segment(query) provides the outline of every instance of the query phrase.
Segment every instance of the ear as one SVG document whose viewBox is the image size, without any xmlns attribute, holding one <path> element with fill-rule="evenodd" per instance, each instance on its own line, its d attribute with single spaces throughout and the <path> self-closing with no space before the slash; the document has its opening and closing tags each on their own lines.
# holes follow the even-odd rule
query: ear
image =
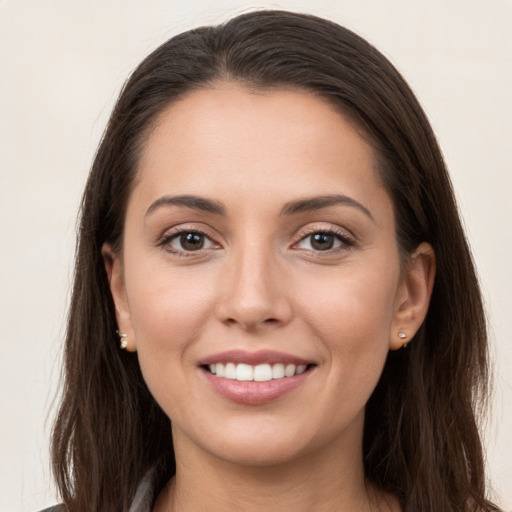
<svg viewBox="0 0 512 512">
<path fill-rule="evenodd" d="M 397 295 L 395 306 L 395 314 L 390 333 L 390 349 L 395 351 L 411 341 L 423 322 L 427 314 L 432 292 L 436 270 L 435 252 L 429 243 L 421 243 L 411 256 L 405 267 Z"/>
<path fill-rule="evenodd" d="M 102 248 L 102 254 L 114 304 L 116 317 L 119 333 L 125 334 L 127 343 L 126 350 L 132 352 L 136 351 L 136 347 L 129 306 L 127 300 L 125 289 L 122 261 L 119 255 L 115 253 L 110 245 L 105 243 Z"/>
</svg>

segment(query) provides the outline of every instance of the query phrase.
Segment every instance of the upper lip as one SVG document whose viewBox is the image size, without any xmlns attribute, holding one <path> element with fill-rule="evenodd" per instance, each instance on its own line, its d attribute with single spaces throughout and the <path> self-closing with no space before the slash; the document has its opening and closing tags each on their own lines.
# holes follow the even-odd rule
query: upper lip
<svg viewBox="0 0 512 512">
<path fill-rule="evenodd" d="M 230 350 L 205 357 L 199 361 L 199 365 L 201 366 L 219 363 L 243 363 L 255 366 L 261 364 L 273 364 L 280 363 L 285 364 L 306 365 L 313 364 L 313 361 L 304 359 L 290 354 L 269 350 L 262 350 L 255 352 L 251 352 L 243 350 Z"/>
</svg>

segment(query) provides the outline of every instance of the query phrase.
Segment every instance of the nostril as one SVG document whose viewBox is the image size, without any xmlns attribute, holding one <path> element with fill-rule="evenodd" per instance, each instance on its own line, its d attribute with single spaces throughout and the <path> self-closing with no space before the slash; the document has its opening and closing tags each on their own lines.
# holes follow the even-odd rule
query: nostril
<svg viewBox="0 0 512 512">
<path fill-rule="evenodd" d="M 258 324 L 260 325 L 264 324 L 271 325 L 280 323 L 279 318 L 274 317 L 270 317 L 266 318 L 262 315 L 258 320 L 257 315 L 253 315 L 254 317 L 247 315 L 240 315 L 239 318 L 232 316 L 225 318 L 224 322 L 230 325 L 239 324 L 246 328 L 255 328 Z"/>
</svg>

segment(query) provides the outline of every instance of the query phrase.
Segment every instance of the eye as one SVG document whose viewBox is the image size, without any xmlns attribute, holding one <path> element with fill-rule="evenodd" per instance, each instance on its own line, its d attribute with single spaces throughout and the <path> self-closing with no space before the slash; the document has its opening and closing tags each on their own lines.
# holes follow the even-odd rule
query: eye
<svg viewBox="0 0 512 512">
<path fill-rule="evenodd" d="M 196 231 L 180 231 L 182 232 L 175 233 L 163 240 L 163 244 L 167 246 L 173 252 L 192 252 L 215 247 L 216 245 L 206 234 Z"/>
<path fill-rule="evenodd" d="M 296 248 L 311 251 L 329 251 L 343 248 L 353 246 L 354 242 L 346 234 L 329 231 L 318 231 L 305 236 L 296 244 Z"/>
</svg>

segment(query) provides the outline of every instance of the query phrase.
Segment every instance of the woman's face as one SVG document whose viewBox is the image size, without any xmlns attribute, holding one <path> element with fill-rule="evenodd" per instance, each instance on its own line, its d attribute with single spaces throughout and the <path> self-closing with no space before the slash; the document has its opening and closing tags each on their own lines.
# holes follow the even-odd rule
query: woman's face
<svg viewBox="0 0 512 512">
<path fill-rule="evenodd" d="M 324 101 L 306 93 L 286 91 L 252 92 L 240 86 L 226 85 L 194 92 L 168 108 L 158 120 L 141 157 L 139 172 L 127 207 L 123 252 L 107 263 L 120 329 L 128 335 L 130 350 L 136 349 L 148 388 L 172 422 L 176 450 L 185 445 L 210 456 L 245 464 L 274 464 L 323 450 L 360 449 L 365 405 L 380 376 L 388 351 L 400 345 L 399 330 L 415 330 L 406 314 L 411 290 L 399 262 L 392 202 L 378 178 L 373 150 L 344 118 Z"/>
</svg>

